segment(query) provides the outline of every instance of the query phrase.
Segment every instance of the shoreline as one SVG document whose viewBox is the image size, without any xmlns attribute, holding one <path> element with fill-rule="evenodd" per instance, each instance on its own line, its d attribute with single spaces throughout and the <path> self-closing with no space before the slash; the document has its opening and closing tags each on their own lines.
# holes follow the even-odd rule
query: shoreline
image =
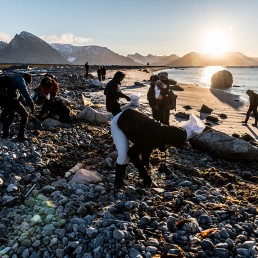
<svg viewBox="0 0 258 258">
<path fill-rule="evenodd" d="M 210 90 L 210 89 L 192 84 L 186 84 L 178 82 L 178 83 L 185 91 L 173 91 L 178 96 L 177 101 L 177 109 L 172 111 L 170 117 L 170 124 L 173 125 L 179 126 L 182 120 L 175 117 L 175 113 L 182 112 L 188 114 L 194 114 L 201 118 L 204 123 L 209 122 L 212 126 L 212 128 L 230 135 L 235 134 L 241 135 L 246 134 L 251 135 L 254 139 L 258 140 L 258 128 L 251 125 L 254 121 L 254 119 L 251 115 L 247 125 L 244 125 L 240 122 L 245 119 L 245 115 L 248 109 L 249 103 L 242 99 L 241 96 L 215 89 Z M 154 70 L 150 70 L 149 73 L 137 70 L 125 70 L 126 77 L 125 78 L 121 85 L 122 91 L 126 94 L 131 94 L 140 93 L 141 95 L 140 99 L 141 109 L 149 115 L 151 115 L 150 108 L 147 99 L 147 92 L 149 88 L 149 80 Z M 200 113 L 201 105 L 205 105 L 214 110 L 210 115 L 217 117 L 220 121 L 218 123 L 214 123 L 205 119 L 209 114 Z M 144 86 L 135 87 L 134 83 L 137 82 L 143 83 Z M 192 109 L 187 110 L 183 107 L 190 105 Z M 227 118 L 220 118 L 221 113 L 227 116 Z M 121 101 L 125 104 L 128 104 L 123 100 Z M 112 73 L 108 74 L 112 76 Z"/>
</svg>

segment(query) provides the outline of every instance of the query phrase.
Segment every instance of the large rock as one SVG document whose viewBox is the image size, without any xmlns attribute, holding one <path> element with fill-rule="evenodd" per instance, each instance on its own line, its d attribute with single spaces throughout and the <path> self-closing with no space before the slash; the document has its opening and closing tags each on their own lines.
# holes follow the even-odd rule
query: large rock
<svg viewBox="0 0 258 258">
<path fill-rule="evenodd" d="M 99 124 L 106 123 L 109 121 L 108 116 L 97 111 L 90 107 L 87 107 L 79 113 L 78 112 L 77 117 L 78 121 L 87 121 L 91 122 L 95 124 Z"/>
<path fill-rule="evenodd" d="M 227 159 L 233 161 L 245 162 L 246 161 L 258 161 L 258 148 L 245 141 L 228 135 L 224 133 L 212 130 L 202 132 L 201 134 L 195 136 L 189 141 L 191 145 L 195 148 L 212 153 L 222 158 Z"/>
<path fill-rule="evenodd" d="M 48 129 L 60 126 L 61 124 L 61 122 L 57 120 L 50 118 L 45 119 L 42 123 L 42 126 L 47 129 Z"/>
<path fill-rule="evenodd" d="M 89 170 L 87 169 L 82 168 L 78 170 L 77 170 L 75 174 L 69 182 L 70 185 L 84 184 L 97 183 L 103 180 L 102 179 L 101 175 L 98 172 Z"/>
<path fill-rule="evenodd" d="M 219 71 L 214 74 L 213 75 L 211 78 L 211 88 L 220 89 L 226 89 L 232 87 L 233 82 L 233 78 L 232 74 L 229 71 L 225 70 L 221 70 L 223 71 Z"/>
</svg>

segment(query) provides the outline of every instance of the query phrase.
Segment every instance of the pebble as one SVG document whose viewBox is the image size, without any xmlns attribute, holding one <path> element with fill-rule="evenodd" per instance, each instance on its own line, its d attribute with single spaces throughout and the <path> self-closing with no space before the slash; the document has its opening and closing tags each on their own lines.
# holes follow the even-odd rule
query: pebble
<svg viewBox="0 0 258 258">
<path fill-rule="evenodd" d="M 0 141 L 0 198 L 1 202 L 0 225 L 0 257 L 46 257 L 108 258 L 119 257 L 131 258 L 152 257 L 164 254 L 185 257 L 244 257 L 257 257 L 258 225 L 256 200 L 258 191 L 255 181 L 257 174 L 257 164 L 242 164 L 225 161 L 186 146 L 181 149 L 172 148 L 167 154 L 167 165 L 171 171 L 171 176 L 158 173 L 158 160 L 162 160 L 160 155 L 156 150 L 152 155 L 152 177 L 159 187 L 152 189 L 141 189 L 137 170 L 130 163 L 127 169 L 124 188 L 115 192 L 113 186 L 116 154 L 108 125 L 94 125 L 90 123 L 75 123 L 71 125 L 64 125 L 51 120 L 45 126 L 50 126 L 51 130 L 38 128 L 39 137 L 35 137 L 32 130 L 26 132 L 32 140 L 21 143 L 10 140 Z M 89 87 L 89 82 L 83 77 L 84 69 L 79 67 L 71 67 L 47 68 L 47 72 L 56 74 L 60 82 L 60 95 L 70 102 L 71 110 L 76 113 L 84 109 L 81 97 L 82 92 L 95 103 L 106 104 L 102 90 Z M 101 182 L 89 184 L 82 182 L 74 187 L 68 183 L 74 174 L 69 170 L 81 162 L 90 170 L 98 172 L 104 178 Z M 34 87 L 40 81 L 41 75 L 35 75 Z M 143 105 L 142 110 L 149 111 L 149 106 Z M 69 176 L 64 175 L 69 171 Z"/>
</svg>

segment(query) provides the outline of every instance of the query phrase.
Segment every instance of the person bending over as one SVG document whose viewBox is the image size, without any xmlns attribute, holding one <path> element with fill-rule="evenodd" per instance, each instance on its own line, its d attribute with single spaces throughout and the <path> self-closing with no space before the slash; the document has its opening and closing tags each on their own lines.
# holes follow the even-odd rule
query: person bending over
<svg viewBox="0 0 258 258">
<path fill-rule="evenodd" d="M 122 93 L 119 87 L 119 86 L 124 78 L 125 76 L 125 74 L 120 71 L 119 71 L 117 72 L 116 72 L 112 80 L 108 82 L 105 88 L 104 93 L 106 96 L 106 107 L 107 111 L 111 112 L 113 115 L 114 116 L 120 112 L 122 111 L 119 102 L 119 98 L 124 98 L 128 101 L 130 101 L 130 97 Z"/>
<path fill-rule="evenodd" d="M 31 112 L 34 112 L 34 103 L 30 95 L 29 91 L 27 87 L 32 81 L 32 77 L 30 74 L 24 73 L 26 74 L 13 76 L 11 79 L 11 89 L 8 90 L 5 100 L 4 107 L 4 111 L 6 117 L 3 124 L 3 133 L 2 138 L 4 139 L 8 137 L 10 132 L 10 127 L 13 122 L 16 112 L 20 117 L 20 126 L 17 138 L 17 140 L 22 141 L 26 140 L 25 135 L 25 130 L 28 120 L 28 113 L 26 109 L 23 104 L 23 98 L 25 99 L 26 105 L 30 105 Z"/>
<path fill-rule="evenodd" d="M 171 145 L 177 147 L 182 147 L 186 141 L 187 134 L 183 128 L 172 126 L 163 125 L 158 122 L 135 110 L 131 109 L 128 109 L 117 114 L 111 121 L 111 132 L 118 154 L 116 165 L 116 170 L 114 184 L 114 188 L 119 189 L 122 187 L 125 176 L 125 172 L 128 162 L 131 161 L 137 169 L 139 173 L 139 176 L 143 181 L 142 187 L 151 187 L 153 182 L 149 173 L 149 159 L 153 149 L 158 148 L 163 151 L 165 151 L 165 145 Z M 128 141 L 130 141 L 134 144 L 130 147 Z"/>
<path fill-rule="evenodd" d="M 59 90 L 58 82 L 54 76 L 49 74 L 46 74 L 41 81 L 40 85 L 36 91 L 35 95 L 33 97 L 38 104 L 42 104 L 42 107 L 40 112 L 37 116 L 37 118 L 41 120 L 45 118 L 46 117 L 50 117 L 54 115 L 58 115 L 59 117 L 59 121 L 63 123 L 69 123 L 71 122 L 70 113 L 70 109 L 64 104 L 62 100 L 57 97 L 56 96 Z"/>
</svg>

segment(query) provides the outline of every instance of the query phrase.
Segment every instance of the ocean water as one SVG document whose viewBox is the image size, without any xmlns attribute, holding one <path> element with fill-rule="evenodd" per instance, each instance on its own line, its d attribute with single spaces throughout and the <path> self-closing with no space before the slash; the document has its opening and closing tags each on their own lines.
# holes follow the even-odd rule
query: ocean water
<svg viewBox="0 0 258 258">
<path fill-rule="evenodd" d="M 193 84 L 204 87 L 210 88 L 211 80 L 212 75 L 218 71 L 223 69 L 227 70 L 232 73 L 233 79 L 233 85 L 230 89 L 224 90 L 230 93 L 241 96 L 244 99 L 248 99 L 246 92 L 247 89 L 251 89 L 258 93 L 258 67 L 250 68 L 252 67 L 241 68 L 237 68 L 217 66 L 208 66 L 210 67 L 191 68 L 167 69 L 161 70 L 168 73 L 168 77 L 175 80 L 180 84 L 181 83 Z"/>
</svg>

